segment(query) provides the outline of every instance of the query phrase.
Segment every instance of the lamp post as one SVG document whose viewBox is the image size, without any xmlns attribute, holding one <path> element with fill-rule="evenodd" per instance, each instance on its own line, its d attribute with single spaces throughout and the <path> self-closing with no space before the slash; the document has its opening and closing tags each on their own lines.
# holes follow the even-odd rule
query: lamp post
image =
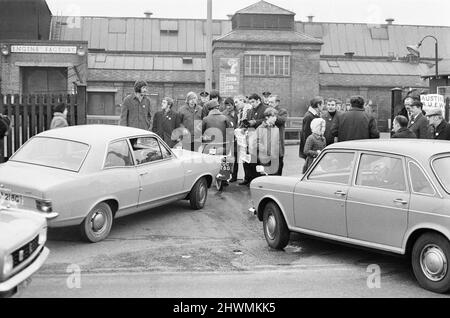
<svg viewBox="0 0 450 318">
<path fill-rule="evenodd" d="M 210 93 L 212 89 L 212 69 L 213 65 L 212 60 L 212 8 L 212 0 L 207 0 L 207 9 L 206 38 L 207 42 L 206 49 L 206 59 L 205 82 L 205 90 Z"/>
<path fill-rule="evenodd" d="M 420 56 L 419 49 L 422 44 L 423 41 L 427 38 L 433 38 L 435 41 L 435 73 L 436 81 L 437 83 L 439 73 L 438 70 L 438 42 L 437 38 L 431 35 L 427 35 L 416 45 L 408 45 L 407 48 L 408 51 L 415 56 Z"/>
</svg>

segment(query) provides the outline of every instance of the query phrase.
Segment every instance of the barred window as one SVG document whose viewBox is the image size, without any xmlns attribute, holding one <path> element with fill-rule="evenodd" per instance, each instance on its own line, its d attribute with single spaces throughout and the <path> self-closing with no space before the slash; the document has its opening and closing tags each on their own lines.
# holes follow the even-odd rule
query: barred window
<svg viewBox="0 0 450 318">
<path fill-rule="evenodd" d="M 284 56 L 270 55 L 269 58 L 269 75 L 276 76 L 289 76 L 290 74 L 290 56 Z"/>
<path fill-rule="evenodd" d="M 246 55 L 245 58 L 245 75 L 265 75 L 266 73 L 266 56 L 264 55 Z"/>
</svg>

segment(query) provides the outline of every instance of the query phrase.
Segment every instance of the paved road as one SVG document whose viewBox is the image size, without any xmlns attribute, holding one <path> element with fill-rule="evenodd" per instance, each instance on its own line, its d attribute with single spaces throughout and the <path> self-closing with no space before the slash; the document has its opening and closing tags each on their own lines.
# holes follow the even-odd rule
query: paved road
<svg viewBox="0 0 450 318">
<path fill-rule="evenodd" d="M 248 211 L 249 193 L 248 188 L 233 184 L 220 193 L 211 189 L 205 209 L 197 211 L 190 210 L 188 202 L 179 202 L 160 208 L 116 220 L 109 238 L 103 242 L 92 244 L 80 243 L 77 228 L 50 229 L 48 245 L 51 251 L 51 256 L 22 296 L 27 297 L 238 297 L 397 297 L 434 297 L 438 295 L 425 291 L 418 287 L 411 273 L 408 261 L 400 258 L 322 241 L 298 234 L 292 234 L 289 246 L 283 251 L 272 250 L 267 247 L 262 230 L 262 224 Z M 290 146 L 287 151 L 286 174 L 298 174 L 302 164 L 297 158 L 298 146 Z M 367 278 L 374 272 L 366 272 L 375 265 L 381 270 L 380 288 L 368 288 Z M 81 269 L 81 289 L 70 289 L 67 285 L 67 279 L 77 281 L 75 273 Z M 376 285 L 377 280 L 371 279 L 372 287 Z"/>
</svg>

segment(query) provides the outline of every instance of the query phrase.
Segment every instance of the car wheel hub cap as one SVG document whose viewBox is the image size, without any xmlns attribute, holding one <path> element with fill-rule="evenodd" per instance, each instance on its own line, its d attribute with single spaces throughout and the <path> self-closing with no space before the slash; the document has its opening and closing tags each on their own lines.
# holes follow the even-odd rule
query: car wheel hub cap
<svg viewBox="0 0 450 318">
<path fill-rule="evenodd" d="M 438 281 L 442 279 L 446 275 L 447 271 L 447 260 L 445 255 L 443 251 L 438 246 L 434 245 L 428 245 L 422 250 L 421 257 L 421 264 L 422 270 L 427 278 L 433 281 Z"/>
<path fill-rule="evenodd" d="M 269 237 L 269 238 L 273 240 L 275 237 L 276 224 L 276 220 L 274 216 L 274 215 L 271 214 L 268 218 L 266 227 L 267 229 L 267 233 Z"/>
<path fill-rule="evenodd" d="M 105 226 L 106 220 L 105 215 L 101 212 L 96 212 L 93 216 L 91 220 L 92 225 L 92 229 L 96 232 L 98 232 Z"/>
</svg>

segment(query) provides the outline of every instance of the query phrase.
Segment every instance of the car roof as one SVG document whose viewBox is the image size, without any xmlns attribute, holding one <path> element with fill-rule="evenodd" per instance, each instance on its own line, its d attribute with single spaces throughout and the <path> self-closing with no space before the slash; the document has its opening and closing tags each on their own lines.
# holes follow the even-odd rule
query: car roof
<svg viewBox="0 0 450 318">
<path fill-rule="evenodd" d="M 335 143 L 327 147 L 327 149 L 352 149 L 370 151 L 374 151 L 398 154 L 411 157 L 412 158 L 428 160 L 432 155 L 450 152 L 450 141 L 443 140 L 421 139 L 407 139 L 395 138 L 393 139 L 372 139 L 348 141 Z"/>
<path fill-rule="evenodd" d="M 141 129 L 130 127 L 114 125 L 79 125 L 77 126 L 73 126 L 48 130 L 37 135 L 37 136 L 44 137 L 58 138 L 65 139 L 91 144 L 99 142 L 106 142 L 117 139 L 126 137 L 146 134 L 155 135 L 154 133 Z"/>
</svg>

